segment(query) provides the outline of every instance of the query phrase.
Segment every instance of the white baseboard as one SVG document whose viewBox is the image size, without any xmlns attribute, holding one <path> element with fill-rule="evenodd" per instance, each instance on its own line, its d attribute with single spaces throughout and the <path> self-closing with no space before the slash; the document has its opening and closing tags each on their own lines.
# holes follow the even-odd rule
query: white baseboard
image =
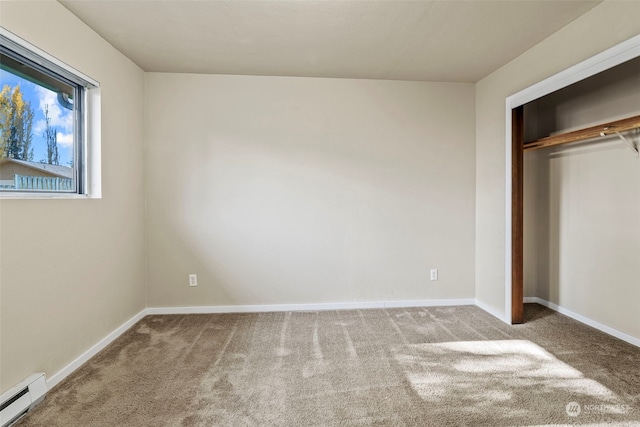
<svg viewBox="0 0 640 427">
<path fill-rule="evenodd" d="M 215 306 L 159 307 L 147 308 L 147 314 L 200 314 L 223 313 L 245 313 L 291 311 L 317 311 L 336 310 L 359 309 L 415 307 L 454 306 L 461 305 L 475 305 L 475 299 L 439 299 L 437 300 L 416 300 L 394 301 L 365 302 L 324 303 L 302 304 L 247 305 Z"/>
<path fill-rule="evenodd" d="M 384 304 L 384 308 L 418 307 L 431 307 L 454 306 L 475 305 L 475 298 L 469 298 L 467 299 L 446 299 L 424 300 L 393 301 L 385 302 Z"/>
<path fill-rule="evenodd" d="M 383 308 L 382 303 L 370 303 L 364 302 L 355 307 L 355 304 L 347 303 L 332 303 L 310 304 L 285 304 L 263 305 L 240 305 L 218 306 L 194 306 L 172 307 L 152 307 L 147 309 L 149 315 L 158 314 L 162 315 L 167 314 L 204 314 L 227 313 L 246 313 L 292 311 L 307 311 L 330 310 L 335 310 L 355 308 Z"/>
<path fill-rule="evenodd" d="M 524 303 L 536 303 L 549 308 L 559 313 L 606 333 L 629 343 L 640 348 L 640 339 L 637 338 L 601 323 L 574 312 L 556 304 L 537 297 L 524 297 Z"/>
<path fill-rule="evenodd" d="M 147 314 L 147 310 L 144 309 L 113 331 L 62 369 L 46 380 L 47 388 L 50 389 L 59 383 L 77 369 L 83 364 L 130 328 Z"/>
</svg>

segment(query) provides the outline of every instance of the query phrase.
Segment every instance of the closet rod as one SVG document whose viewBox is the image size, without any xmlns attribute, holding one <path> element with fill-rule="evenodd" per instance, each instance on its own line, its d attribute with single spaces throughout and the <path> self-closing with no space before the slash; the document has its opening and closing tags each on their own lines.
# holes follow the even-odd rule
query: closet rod
<svg viewBox="0 0 640 427">
<path fill-rule="evenodd" d="M 547 137 L 523 144 L 523 147 L 525 151 L 548 147 L 568 143 L 576 142 L 588 139 L 618 134 L 625 131 L 636 129 L 640 129 L 640 115 L 610 122 L 587 128 L 560 134 Z"/>
</svg>

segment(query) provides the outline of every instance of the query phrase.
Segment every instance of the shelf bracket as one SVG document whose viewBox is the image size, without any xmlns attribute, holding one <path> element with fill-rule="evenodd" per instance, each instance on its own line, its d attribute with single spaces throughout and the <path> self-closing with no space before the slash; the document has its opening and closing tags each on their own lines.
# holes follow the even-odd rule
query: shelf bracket
<svg viewBox="0 0 640 427">
<path fill-rule="evenodd" d="M 630 148 L 635 154 L 636 158 L 640 158 L 640 154 L 638 148 L 634 143 L 630 141 L 618 131 L 615 131 L 615 134 L 622 140 L 627 143 Z"/>
</svg>

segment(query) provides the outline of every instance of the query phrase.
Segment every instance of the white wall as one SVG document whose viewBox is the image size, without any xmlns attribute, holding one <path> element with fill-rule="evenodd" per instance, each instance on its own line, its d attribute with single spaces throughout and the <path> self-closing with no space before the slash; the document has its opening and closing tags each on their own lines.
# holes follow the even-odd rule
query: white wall
<svg viewBox="0 0 640 427">
<path fill-rule="evenodd" d="M 537 253 L 532 253 L 537 264 L 537 296 L 636 337 L 640 337 L 640 226 L 640 161 L 623 141 L 614 136 L 589 141 L 582 144 L 568 145 L 537 151 L 537 177 L 529 185 L 538 187 L 533 191 L 538 200 L 531 210 L 531 235 L 538 239 Z M 544 137 L 553 131 L 567 131 L 640 114 L 640 58 L 619 66 L 542 98 L 530 106 L 531 114 L 537 114 L 538 129 Z M 640 143 L 640 133 L 626 132 L 629 139 Z"/>
<path fill-rule="evenodd" d="M 4 2 L 0 4 L 0 25 L 101 83 L 102 139 L 102 199 L 78 200 L 0 200 L 0 391 L 4 391 L 32 373 L 43 371 L 50 377 L 120 325 L 144 308 L 144 195 L 143 190 L 144 72 L 109 45 L 57 2 Z"/>
<path fill-rule="evenodd" d="M 457 298 L 474 298 L 474 85 L 332 79 L 164 74 L 147 74 L 147 136 L 146 150 L 148 306 L 186 306 L 344 302 Z M 187 287 L 187 273 L 199 274 L 199 287 Z M 440 281 L 429 282 L 430 267 L 440 268 Z"/>
<path fill-rule="evenodd" d="M 606 1 L 476 84 L 476 88 L 476 298 L 499 315 L 504 313 L 505 277 L 505 98 L 521 90 L 635 35 L 640 33 L 640 22 L 637 18 L 640 8 L 640 2 L 628 2 Z M 616 25 L 602 25 L 607 22 Z"/>
</svg>

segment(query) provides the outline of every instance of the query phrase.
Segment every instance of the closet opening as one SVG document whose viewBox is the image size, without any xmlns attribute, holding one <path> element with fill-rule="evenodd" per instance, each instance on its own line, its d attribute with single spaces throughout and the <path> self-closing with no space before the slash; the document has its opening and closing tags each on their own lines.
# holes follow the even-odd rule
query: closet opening
<svg viewBox="0 0 640 427">
<path fill-rule="evenodd" d="M 596 229 L 591 237 L 588 227 L 591 220 L 596 228 L 625 216 L 624 192 L 632 191 L 640 164 L 638 149 L 640 145 L 640 35 L 507 98 L 506 141 L 507 161 L 506 186 L 505 317 L 506 323 L 517 324 L 525 322 L 523 310 L 525 297 L 532 297 L 560 306 L 568 291 L 559 285 L 566 281 L 582 282 L 604 276 L 605 272 L 593 267 L 602 253 L 602 246 L 611 248 L 614 238 L 600 235 Z M 590 292 L 588 287 L 579 292 Z"/>
</svg>

